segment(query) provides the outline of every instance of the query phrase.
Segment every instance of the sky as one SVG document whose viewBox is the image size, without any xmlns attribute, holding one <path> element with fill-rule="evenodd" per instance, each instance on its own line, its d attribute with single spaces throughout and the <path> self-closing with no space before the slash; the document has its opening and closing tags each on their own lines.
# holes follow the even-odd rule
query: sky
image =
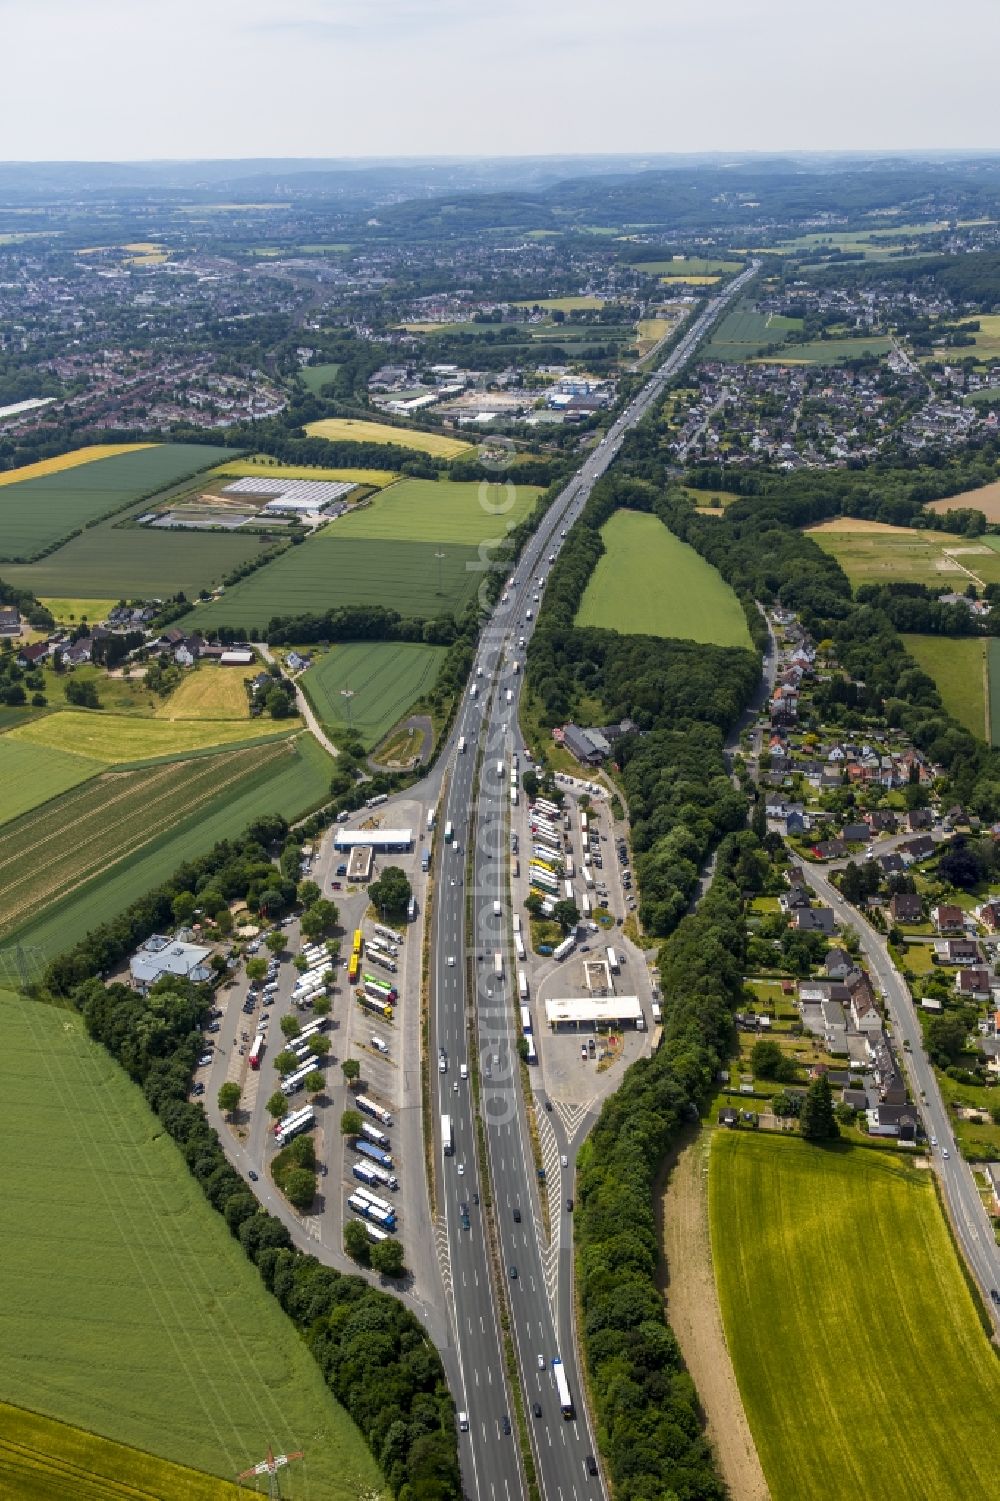
<svg viewBox="0 0 1000 1501">
<path fill-rule="evenodd" d="M 836 0 L 425 0 L 5 0 L 0 0 L 0 32 L 6 64 L 0 98 L 0 156 L 7 160 L 115 160 L 260 156 L 541 155 L 553 153 L 1000 148 L 995 72 L 1000 40 L 1000 0 Z"/>
</svg>

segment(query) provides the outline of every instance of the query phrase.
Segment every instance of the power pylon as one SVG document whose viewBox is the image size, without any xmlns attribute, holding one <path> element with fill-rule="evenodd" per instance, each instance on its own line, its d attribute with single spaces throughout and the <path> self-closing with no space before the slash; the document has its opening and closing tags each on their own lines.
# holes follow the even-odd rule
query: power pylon
<svg viewBox="0 0 1000 1501">
<path fill-rule="evenodd" d="M 280 1501 L 280 1489 L 278 1477 L 278 1471 L 292 1462 L 304 1458 L 304 1451 L 296 1451 L 275 1456 L 270 1446 L 266 1458 L 237 1476 L 240 1487 L 245 1480 L 267 1476 L 268 1482 L 268 1496 L 274 1501 Z"/>
</svg>

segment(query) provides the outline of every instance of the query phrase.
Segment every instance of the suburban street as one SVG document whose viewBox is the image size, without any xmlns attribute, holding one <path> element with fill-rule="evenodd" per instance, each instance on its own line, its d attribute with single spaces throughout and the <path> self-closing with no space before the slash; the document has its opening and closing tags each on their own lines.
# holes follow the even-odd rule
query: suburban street
<svg viewBox="0 0 1000 1501">
<path fill-rule="evenodd" d="M 927 1134 L 936 1136 L 939 1145 L 931 1154 L 942 1183 L 951 1219 L 969 1266 L 985 1295 L 984 1302 L 995 1323 L 999 1312 L 989 1297 L 989 1289 L 1000 1287 L 1000 1250 L 969 1167 L 960 1154 L 936 1078 L 924 1051 L 921 1032 L 908 988 L 889 956 L 886 941 L 851 904 L 845 901 L 826 875 L 811 864 L 801 863 L 804 878 L 820 898 L 833 909 L 838 923 L 855 928 L 872 972 L 885 997 L 901 1062 L 908 1072 L 914 1097 L 919 1100 Z M 948 1159 L 942 1156 L 941 1149 L 949 1151 Z"/>
</svg>

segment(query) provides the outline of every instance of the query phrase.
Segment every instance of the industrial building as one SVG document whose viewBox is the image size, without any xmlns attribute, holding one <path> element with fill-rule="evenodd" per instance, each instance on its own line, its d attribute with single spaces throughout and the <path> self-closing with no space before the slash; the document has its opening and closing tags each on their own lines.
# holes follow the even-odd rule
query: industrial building
<svg viewBox="0 0 1000 1501">
<path fill-rule="evenodd" d="M 414 836 L 412 829 L 373 828 L 354 830 L 338 829 L 334 838 L 334 845 L 337 850 L 344 851 L 366 847 L 376 851 L 407 851 L 413 846 Z"/>
<path fill-rule="evenodd" d="M 551 998 L 545 1001 L 546 1020 L 554 1031 L 585 1028 L 591 1030 L 614 1026 L 632 1026 L 637 1030 L 643 1030 L 646 1024 L 638 996 L 609 995 L 598 997 Z"/>
</svg>

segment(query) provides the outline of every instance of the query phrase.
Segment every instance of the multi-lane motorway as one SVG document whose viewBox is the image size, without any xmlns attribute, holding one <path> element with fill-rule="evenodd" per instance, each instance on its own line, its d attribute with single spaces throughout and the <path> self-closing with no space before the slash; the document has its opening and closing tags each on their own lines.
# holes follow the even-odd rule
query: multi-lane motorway
<svg viewBox="0 0 1000 1501">
<path fill-rule="evenodd" d="M 433 1021 L 431 1067 L 437 1069 L 437 1049 L 445 1051 L 445 1071 L 434 1072 L 436 1125 L 445 1114 L 453 1121 L 454 1153 L 446 1156 L 436 1133 L 445 1288 L 451 1296 L 458 1364 L 457 1407 L 468 1416 L 468 1430 L 460 1435 L 465 1486 L 469 1495 L 515 1500 L 526 1493 L 516 1438 L 515 1412 L 504 1361 L 497 1282 L 502 1281 L 540 1488 L 551 1501 L 596 1501 L 605 1494 L 601 1474 L 589 1474 L 588 1457 L 597 1453 L 582 1391 L 572 1318 L 572 1240 L 565 1200 L 572 1191 L 573 1156 L 567 1153 L 557 1267 L 546 1269 L 535 1172 L 518 1073 L 511 948 L 508 811 L 511 756 L 524 752 L 517 728 L 521 683 L 512 666 L 534 625 L 533 597 L 539 577 L 615 455 L 626 430 L 640 419 L 758 267 L 754 264 L 710 302 L 554 502 L 518 562 L 515 579 L 484 629 L 475 666 L 476 695 L 467 694 L 441 761 L 449 775 L 440 811 L 432 942 Z M 487 1161 L 477 1151 L 471 1080 L 461 1079 L 461 1064 L 476 1062 Z M 561 1357 L 576 1409 L 573 1420 L 562 1418 L 550 1367 L 555 1356 Z M 474 839 L 471 890 L 465 886 L 469 840 Z M 496 1258 L 485 1216 L 492 1201 Z M 451 844 L 441 837 L 446 823 L 454 830 Z"/>
</svg>

